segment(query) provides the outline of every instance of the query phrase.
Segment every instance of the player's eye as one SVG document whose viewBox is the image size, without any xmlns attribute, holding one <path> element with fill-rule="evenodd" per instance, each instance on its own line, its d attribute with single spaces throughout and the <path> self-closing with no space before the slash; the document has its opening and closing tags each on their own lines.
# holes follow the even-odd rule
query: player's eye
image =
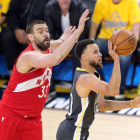
<svg viewBox="0 0 140 140">
<path fill-rule="evenodd" d="M 39 30 L 38 33 L 41 34 L 43 33 L 43 30 Z"/>
<path fill-rule="evenodd" d="M 42 34 L 44 32 L 41 31 L 38 33 Z"/>
</svg>

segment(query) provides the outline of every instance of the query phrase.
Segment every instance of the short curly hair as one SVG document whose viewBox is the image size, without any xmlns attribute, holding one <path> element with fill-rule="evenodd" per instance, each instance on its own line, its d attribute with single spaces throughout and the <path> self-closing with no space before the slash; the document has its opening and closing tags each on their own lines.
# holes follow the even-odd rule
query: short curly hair
<svg viewBox="0 0 140 140">
<path fill-rule="evenodd" d="M 87 45 L 92 44 L 96 43 L 95 42 L 95 40 L 93 39 L 85 39 L 80 41 L 76 44 L 75 49 L 75 54 L 76 56 L 80 61 L 81 57 L 81 56 L 86 48 L 87 48 Z"/>
</svg>

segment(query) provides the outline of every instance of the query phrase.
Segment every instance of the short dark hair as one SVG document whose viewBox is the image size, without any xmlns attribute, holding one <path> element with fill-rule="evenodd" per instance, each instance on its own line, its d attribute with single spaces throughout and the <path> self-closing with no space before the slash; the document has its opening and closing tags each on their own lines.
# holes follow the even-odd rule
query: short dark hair
<svg viewBox="0 0 140 140">
<path fill-rule="evenodd" d="M 81 56 L 86 48 L 87 48 L 87 45 L 92 44 L 96 43 L 95 42 L 95 40 L 93 39 L 85 39 L 80 41 L 76 44 L 75 49 L 75 54 L 76 56 L 80 61 L 81 57 Z"/>
<path fill-rule="evenodd" d="M 33 20 L 29 22 L 26 28 L 26 33 L 28 34 L 33 33 L 33 26 L 37 24 L 46 24 L 44 21 L 40 20 Z"/>
</svg>

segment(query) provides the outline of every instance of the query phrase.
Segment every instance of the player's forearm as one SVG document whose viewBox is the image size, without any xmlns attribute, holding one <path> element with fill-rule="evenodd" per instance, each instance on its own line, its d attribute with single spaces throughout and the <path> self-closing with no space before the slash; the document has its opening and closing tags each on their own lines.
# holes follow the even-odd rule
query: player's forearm
<svg viewBox="0 0 140 140">
<path fill-rule="evenodd" d="M 65 41 L 63 41 L 59 39 L 57 40 L 51 40 L 50 43 L 51 48 L 50 46 L 51 53 L 53 53 L 57 48 L 58 47 L 64 42 Z"/>
<path fill-rule="evenodd" d="M 101 111 L 112 111 L 124 109 L 132 107 L 130 105 L 130 101 L 117 101 L 105 100 L 105 101 L 104 105 L 100 108 L 98 109 Z"/>
<path fill-rule="evenodd" d="M 120 93 L 119 92 L 119 91 L 121 80 L 120 65 L 120 60 L 118 59 L 114 61 L 114 65 L 112 75 L 109 82 L 108 87 L 109 92 L 111 92 L 111 94 L 115 94 L 115 95 Z M 116 91 L 116 94 L 115 93 Z"/>
<path fill-rule="evenodd" d="M 72 34 L 70 38 L 69 38 L 62 44 L 58 47 L 52 55 L 56 58 L 55 59 L 58 63 L 59 64 L 69 53 L 78 39 L 80 35 L 81 34 L 77 31 L 79 30 L 76 31 Z"/>
<path fill-rule="evenodd" d="M 54 48 L 55 48 L 61 45 L 64 41 L 63 41 L 59 39 L 55 40 L 51 40 L 50 43 L 51 49 Z"/>
<path fill-rule="evenodd" d="M 140 28 L 140 23 L 136 23 L 132 25 L 132 31 L 136 37 L 137 41 L 139 38 L 139 34 L 140 30 L 139 32 Z"/>
<path fill-rule="evenodd" d="M 96 36 L 97 31 L 99 24 L 92 22 L 89 34 L 90 39 L 91 38 L 95 38 Z"/>
</svg>

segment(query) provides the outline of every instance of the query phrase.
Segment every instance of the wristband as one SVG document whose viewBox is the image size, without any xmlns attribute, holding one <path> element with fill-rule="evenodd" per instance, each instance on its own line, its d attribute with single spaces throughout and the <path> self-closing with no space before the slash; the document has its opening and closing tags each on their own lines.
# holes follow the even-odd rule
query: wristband
<svg viewBox="0 0 140 140">
<path fill-rule="evenodd" d="M 60 40 L 64 42 L 64 40 L 60 38 Z"/>
<path fill-rule="evenodd" d="M 133 101 L 132 99 L 130 102 L 131 109 L 132 107 L 133 109 L 133 103 L 132 105 Z"/>
</svg>

